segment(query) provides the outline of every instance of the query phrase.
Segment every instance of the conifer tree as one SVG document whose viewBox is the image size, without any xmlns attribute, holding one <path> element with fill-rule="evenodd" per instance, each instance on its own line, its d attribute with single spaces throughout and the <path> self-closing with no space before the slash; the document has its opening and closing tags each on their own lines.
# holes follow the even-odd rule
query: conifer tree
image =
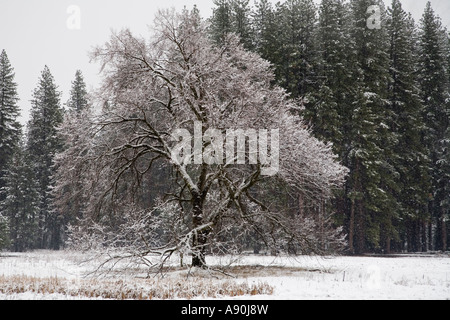
<svg viewBox="0 0 450 320">
<path fill-rule="evenodd" d="M 423 145 L 421 133 L 425 130 L 422 116 L 423 106 L 420 97 L 420 92 L 415 75 L 418 65 L 417 48 L 415 42 L 416 37 L 415 24 L 411 17 L 404 11 L 399 0 L 392 0 L 387 26 L 390 42 L 390 74 L 389 99 L 394 117 L 390 124 L 391 131 L 396 135 L 395 154 L 392 161 L 398 173 L 397 183 L 399 183 L 399 189 L 394 193 L 401 207 L 396 224 L 396 228 L 403 243 L 407 243 L 411 251 L 426 250 L 426 238 L 421 236 L 423 232 L 417 233 L 416 230 L 425 228 L 428 219 L 427 204 L 430 189 L 428 171 L 429 162 L 427 148 Z M 387 240 L 385 249 L 389 250 L 389 240 Z M 401 242 L 396 249 L 403 249 Z"/>
<path fill-rule="evenodd" d="M 320 5 L 318 31 L 317 32 L 318 50 L 319 54 L 317 59 L 319 67 L 318 72 L 319 84 L 318 89 L 310 93 L 307 97 L 309 102 L 308 107 L 305 112 L 305 116 L 311 123 L 316 136 L 323 140 L 332 142 L 336 153 L 342 156 L 342 148 L 344 144 L 343 140 L 346 136 L 344 132 L 344 122 L 351 114 L 348 109 L 350 103 L 351 92 L 355 86 L 352 70 L 355 60 L 351 50 L 353 41 L 349 35 L 349 26 L 347 22 L 348 13 L 342 0 L 323 0 Z"/>
<path fill-rule="evenodd" d="M 362 121 L 362 108 L 359 108 L 358 99 L 364 100 L 360 88 L 361 72 L 357 66 L 355 42 L 351 35 L 354 26 L 352 13 L 349 6 L 341 0 L 323 0 L 320 5 L 319 16 L 319 22 L 316 35 L 318 56 L 317 60 L 318 88 L 307 95 L 308 104 L 304 112 L 306 118 L 311 123 L 315 136 L 324 141 L 332 142 L 333 148 L 343 165 L 351 169 L 344 191 L 339 193 L 331 205 L 332 209 L 337 211 L 338 223 L 345 226 L 348 236 L 350 251 L 354 252 L 355 224 L 355 202 L 363 195 L 363 185 L 356 180 L 360 173 L 354 169 L 360 167 L 354 166 L 358 137 L 364 128 L 360 128 L 360 121 Z"/>
<path fill-rule="evenodd" d="M 215 7 L 213 10 L 213 14 L 210 20 L 210 32 L 211 37 L 215 44 L 220 45 L 224 43 L 227 34 L 233 32 L 233 23 L 232 6 L 230 0 L 213 0 Z"/>
<path fill-rule="evenodd" d="M 246 49 L 250 50 L 254 49 L 254 38 L 251 17 L 251 9 L 249 5 L 249 0 L 214 0 L 213 2 L 216 6 L 213 10 L 213 15 L 210 20 L 211 24 L 210 33 L 214 42 L 219 45 L 223 44 L 227 34 L 234 33 L 239 36 L 241 42 Z"/>
<path fill-rule="evenodd" d="M 21 143 L 16 148 L 10 163 L 8 173 L 5 178 L 5 185 L 0 192 L 5 196 L 3 201 L 0 202 L 0 209 L 8 224 L 9 241 L 10 249 L 15 252 L 21 252 L 30 249 L 36 248 L 36 242 L 39 207 L 39 194 L 37 182 L 23 143 Z"/>
<path fill-rule="evenodd" d="M 369 250 L 380 250 L 383 245 L 383 238 L 389 238 L 395 235 L 393 221 L 395 214 L 398 210 L 398 203 L 392 193 L 398 188 L 395 179 L 397 174 L 391 160 L 394 154 L 395 137 L 389 129 L 389 124 L 392 120 L 393 115 L 387 99 L 388 94 L 389 72 L 388 37 L 384 26 L 385 14 L 383 1 L 354 0 L 350 2 L 353 18 L 353 27 L 350 35 L 355 39 L 356 69 L 355 77 L 359 80 L 353 106 L 353 115 L 351 119 L 351 136 L 348 165 L 351 171 L 349 180 L 348 193 L 351 203 L 349 225 L 349 238 L 356 237 L 348 240 L 352 251 L 359 253 Z M 380 28 L 368 28 L 368 22 L 370 15 L 368 8 L 375 4 L 380 10 Z"/>
<path fill-rule="evenodd" d="M 17 85 L 14 79 L 15 75 L 5 50 L 3 50 L 0 55 L 0 188 L 4 187 L 4 178 L 8 164 L 13 154 L 15 148 L 20 138 L 20 132 L 21 128 L 20 124 L 17 120 L 20 114 L 18 103 Z M 0 200 L 4 199 L 0 195 Z"/>
<path fill-rule="evenodd" d="M 232 27 L 232 31 L 237 34 L 240 38 L 242 43 L 246 49 L 251 50 L 254 48 L 253 34 L 251 16 L 251 9 L 249 5 L 249 0 L 232 0 L 231 4 L 233 21 Z"/>
<path fill-rule="evenodd" d="M 28 124 L 28 133 L 27 148 L 39 186 L 40 199 L 39 210 L 39 225 L 38 248 L 47 248 L 58 249 L 61 243 L 61 237 L 60 239 L 62 225 L 60 215 L 52 210 L 52 198 L 50 193 L 54 183 L 52 179 L 54 172 L 54 165 L 53 161 L 56 153 L 60 151 L 62 147 L 62 141 L 58 134 L 57 129 L 62 122 L 63 113 L 60 104 L 60 93 L 57 89 L 54 79 L 48 67 L 45 66 L 33 95 L 31 114 L 31 118 Z"/>
<path fill-rule="evenodd" d="M 253 16 L 254 42 L 254 50 L 259 53 L 261 57 L 274 63 L 277 61 L 278 39 L 277 25 L 275 17 L 275 11 L 270 0 L 261 0 L 255 3 L 255 11 L 253 12 Z"/>
<path fill-rule="evenodd" d="M 435 14 L 429 1 L 420 22 L 419 55 L 420 68 L 419 77 L 423 102 L 425 107 L 423 115 L 426 128 L 423 139 L 425 144 L 429 149 L 431 165 L 430 170 L 432 188 L 430 205 L 431 213 L 436 222 L 435 249 L 446 250 L 447 244 L 447 234 L 446 218 L 448 211 L 443 204 L 448 203 L 448 177 L 445 167 L 441 166 L 445 161 L 445 136 L 449 126 L 449 111 L 450 105 L 448 55 L 448 38 L 439 17 Z"/>
<path fill-rule="evenodd" d="M 72 83 L 72 87 L 71 89 L 69 101 L 67 102 L 67 106 L 69 110 L 73 110 L 79 113 L 86 108 L 88 103 L 87 98 L 86 84 L 85 84 L 83 76 L 81 71 L 77 70 L 75 75 L 75 79 Z"/>
<path fill-rule="evenodd" d="M 74 134 L 77 128 L 83 127 L 87 130 L 89 130 L 90 123 L 92 116 L 85 84 L 81 71 L 77 70 L 74 82 L 73 80 L 69 100 L 67 104 L 68 109 L 65 113 L 63 122 L 59 129 L 58 133 L 64 144 L 64 150 L 69 149 L 74 151 L 65 158 L 60 151 L 55 158 L 55 173 L 54 175 L 56 184 L 51 193 L 54 199 L 52 204 L 58 207 L 62 198 L 70 197 L 72 201 L 67 201 L 64 206 L 59 207 L 63 213 L 62 218 L 64 228 L 65 227 L 83 217 L 84 209 L 84 204 L 83 191 L 86 185 L 85 181 L 80 181 L 82 168 L 74 166 L 70 172 L 62 172 L 57 169 L 66 162 L 73 162 L 79 156 L 90 151 L 82 148 L 83 142 L 78 134 Z"/>
<path fill-rule="evenodd" d="M 315 59 L 316 55 L 314 36 L 317 20 L 316 11 L 316 7 L 313 0 L 288 0 L 277 7 L 278 35 L 280 43 L 280 49 L 278 54 L 279 63 L 276 64 L 278 78 L 280 85 L 289 91 L 293 97 L 298 98 L 303 97 L 314 88 L 316 79 L 315 73 L 316 63 Z"/>
</svg>

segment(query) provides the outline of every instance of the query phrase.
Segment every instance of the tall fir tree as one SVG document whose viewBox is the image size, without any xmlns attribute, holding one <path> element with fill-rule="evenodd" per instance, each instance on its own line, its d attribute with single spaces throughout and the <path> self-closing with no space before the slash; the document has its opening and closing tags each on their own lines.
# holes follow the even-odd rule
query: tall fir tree
<svg viewBox="0 0 450 320">
<path fill-rule="evenodd" d="M 57 128 L 61 125 L 63 118 L 63 113 L 60 103 L 60 93 L 57 89 L 54 79 L 48 67 L 45 66 L 33 95 L 31 114 L 31 118 L 28 124 L 28 133 L 27 148 L 39 186 L 40 199 L 39 210 L 39 224 L 38 247 L 45 248 L 58 249 L 61 243 L 62 219 L 58 212 L 52 211 L 52 201 L 51 192 L 54 182 L 52 179 L 54 172 L 54 158 L 57 152 L 61 150 L 62 146 L 62 141 L 58 134 Z"/>
<path fill-rule="evenodd" d="M 62 172 L 58 169 L 62 162 L 75 161 L 73 160 L 89 151 L 82 147 L 85 145 L 78 134 L 74 134 L 76 128 L 83 126 L 88 130 L 91 123 L 92 115 L 88 100 L 88 95 L 86 89 L 86 85 L 80 70 L 75 73 L 75 79 L 72 83 L 69 100 L 67 104 L 68 109 L 65 113 L 63 122 L 58 132 L 64 144 L 64 150 L 70 149 L 74 151 L 67 158 L 63 158 L 62 152 L 58 153 L 54 159 L 55 163 L 55 186 L 52 190 L 51 194 L 54 199 L 53 203 L 56 207 L 63 208 L 59 205 L 62 199 L 69 197 L 73 200 L 65 202 L 64 209 L 59 209 L 64 212 L 61 217 L 64 229 L 70 224 L 76 223 L 76 220 L 83 217 L 85 200 L 83 196 L 83 191 L 86 184 L 79 180 L 82 169 L 74 167 L 70 172 Z M 67 179 L 68 175 L 72 178 Z"/>
<path fill-rule="evenodd" d="M 389 69 L 388 39 L 385 24 L 386 16 L 383 1 L 351 0 L 353 26 L 351 34 L 355 40 L 356 70 L 355 76 L 358 80 L 353 106 L 353 113 L 351 120 L 350 134 L 352 138 L 349 144 L 348 165 L 351 171 L 348 179 L 347 194 L 351 203 L 348 223 L 350 252 L 361 253 L 367 251 L 381 250 L 385 244 L 386 240 L 395 236 L 394 219 L 399 207 L 398 203 L 393 195 L 393 191 L 399 189 L 395 178 L 397 174 L 391 160 L 395 153 L 394 149 L 396 138 L 389 128 L 393 115 L 388 102 L 388 84 L 390 80 Z M 368 21 L 372 18 L 372 12 L 367 9 L 374 5 L 379 9 L 378 23 L 380 27 L 376 28 L 369 27 Z"/>
<path fill-rule="evenodd" d="M 38 184 L 32 167 L 23 142 L 21 142 L 16 148 L 10 163 L 8 173 L 5 178 L 5 185 L 1 192 L 6 196 L 4 200 L 0 202 L 0 210 L 8 223 L 9 242 L 10 250 L 16 252 L 23 252 L 23 251 L 36 248 L 38 229 L 39 195 Z"/>
<path fill-rule="evenodd" d="M 450 241 L 450 223 L 447 222 L 450 221 L 450 127 L 447 127 L 444 137 L 440 143 L 441 152 L 440 153 L 440 157 L 437 163 L 438 168 L 442 175 L 438 182 L 440 185 L 441 190 L 438 191 L 443 195 L 441 202 L 439 204 L 441 208 L 441 219 L 444 221 L 439 225 L 441 229 L 439 233 L 441 240 L 441 246 L 442 250 L 448 250 Z"/>
<path fill-rule="evenodd" d="M 448 47 L 448 38 L 440 20 L 428 1 L 420 23 L 419 54 L 420 69 L 419 78 L 424 106 L 424 119 L 426 128 L 422 139 L 429 150 L 431 165 L 430 170 L 432 189 L 429 207 L 436 225 L 435 244 L 434 248 L 440 250 L 447 250 L 447 227 L 446 218 L 449 210 L 444 205 L 448 200 L 449 195 L 447 191 L 449 182 L 446 178 L 450 175 L 441 164 L 445 162 L 445 148 L 443 142 L 446 142 L 445 136 L 449 126 L 450 91 L 449 86 Z"/>
<path fill-rule="evenodd" d="M 332 142 L 336 153 L 342 157 L 345 135 L 344 120 L 349 118 L 352 112 L 347 109 L 351 101 L 351 93 L 355 87 L 355 79 L 352 73 L 352 67 L 355 63 L 355 57 L 353 53 L 353 39 L 349 37 L 348 11 L 342 0 L 323 0 L 320 5 L 317 38 L 318 58 L 318 89 L 311 92 L 307 97 L 309 105 L 305 112 L 305 117 L 312 124 L 315 135 L 323 140 Z"/>
<path fill-rule="evenodd" d="M 249 4 L 249 0 L 213 0 L 215 7 L 213 10 L 213 14 L 210 20 L 211 24 L 210 29 L 210 33 L 214 42 L 219 45 L 223 44 L 228 34 L 233 33 L 237 35 L 246 49 L 250 50 L 254 50 L 254 32 L 251 17 L 251 9 Z"/>
<path fill-rule="evenodd" d="M 17 91 L 17 85 L 14 79 L 15 75 L 5 50 L 3 50 L 0 55 L 0 189 L 5 185 L 4 178 L 9 162 L 20 139 L 21 126 L 18 120 L 20 113 L 18 102 L 19 99 Z M 0 200 L 2 200 L 2 196 L 0 196 Z"/>
<path fill-rule="evenodd" d="M 222 45 L 226 38 L 227 34 L 233 32 L 233 20 L 232 7 L 231 0 L 213 0 L 215 7 L 213 11 L 212 17 L 210 19 L 210 33 L 213 40 L 217 45 Z"/>
<path fill-rule="evenodd" d="M 316 44 L 314 38 L 317 21 L 317 11 L 316 6 L 313 0 L 288 0 L 281 4 L 277 4 L 277 9 L 276 18 L 278 22 L 278 30 L 279 44 L 278 59 L 275 72 L 280 85 L 290 92 L 294 98 L 304 97 L 315 88 L 317 79 L 316 74 L 317 61 L 316 60 Z"/>
<path fill-rule="evenodd" d="M 88 105 L 86 85 L 81 70 L 76 71 L 74 82 L 73 80 L 69 99 L 67 105 L 68 109 L 75 111 L 79 113 L 85 109 Z"/>
<path fill-rule="evenodd" d="M 320 5 L 317 33 L 318 50 L 317 61 L 319 67 L 317 72 L 319 87 L 307 95 L 308 104 L 304 114 L 306 119 L 311 123 L 315 136 L 322 140 L 332 142 L 334 150 L 342 163 L 351 170 L 344 189 L 338 194 L 332 206 L 337 212 L 338 225 L 344 225 L 347 233 L 350 251 L 354 253 L 355 223 L 355 203 L 361 199 L 363 194 L 363 184 L 358 180 L 360 164 L 355 164 L 355 158 L 363 153 L 356 152 L 358 139 L 365 127 L 360 126 L 363 116 L 363 105 L 359 105 L 358 101 L 364 102 L 364 97 L 361 93 L 361 72 L 357 65 L 356 44 L 355 40 L 351 35 L 354 25 L 352 12 L 350 6 L 342 0 L 323 0 Z"/>
<path fill-rule="evenodd" d="M 429 157 L 427 148 L 422 144 L 422 134 L 424 127 L 422 115 L 423 109 L 419 86 L 415 76 L 418 65 L 415 24 L 412 18 L 403 9 L 400 0 L 392 0 L 387 26 L 390 42 L 390 70 L 391 80 L 389 84 L 389 99 L 394 117 L 390 123 L 391 131 L 396 135 L 395 154 L 392 160 L 398 174 L 399 189 L 394 193 L 401 207 L 396 222 L 396 228 L 398 235 L 393 242 L 395 250 L 404 250 L 403 244 L 407 242 L 407 249 L 411 251 L 427 250 L 427 238 L 425 234 L 428 221 L 428 197 L 430 190 L 428 170 L 429 164 Z M 390 241 L 387 239 L 386 250 L 390 250 Z"/>
<path fill-rule="evenodd" d="M 251 18 L 251 9 L 249 5 L 249 0 L 231 0 L 232 18 L 232 31 L 240 37 L 241 41 L 245 48 L 249 50 L 253 50 L 254 46 L 254 37 Z"/>
<path fill-rule="evenodd" d="M 279 49 L 278 40 L 277 23 L 275 17 L 275 11 L 272 4 L 269 0 L 261 0 L 255 3 L 255 9 L 253 13 L 253 18 L 254 46 L 254 50 L 259 53 L 261 57 L 273 63 L 277 62 L 277 50 Z"/>
</svg>

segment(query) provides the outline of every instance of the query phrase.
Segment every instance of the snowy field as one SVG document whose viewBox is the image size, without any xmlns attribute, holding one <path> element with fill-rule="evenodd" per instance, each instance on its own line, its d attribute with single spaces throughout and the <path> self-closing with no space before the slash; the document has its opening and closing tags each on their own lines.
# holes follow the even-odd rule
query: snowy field
<svg viewBox="0 0 450 320">
<path fill-rule="evenodd" d="M 284 257 L 256 256 L 252 255 L 241 257 L 227 271 L 235 277 L 226 276 L 221 273 L 190 270 L 176 268 L 168 273 L 164 279 L 156 278 L 144 279 L 142 270 L 127 267 L 125 272 L 111 272 L 106 275 L 90 274 L 98 265 L 98 261 L 86 260 L 86 256 L 77 252 L 59 251 L 38 251 L 25 253 L 1 253 L 0 258 L 0 300 L 101 299 L 228 299 L 279 299 L 288 300 L 311 299 L 405 299 L 446 300 L 450 299 L 450 254 L 414 255 L 387 257 L 329 257 L 303 256 L 294 258 Z M 227 263 L 227 258 L 210 257 L 207 261 L 210 265 Z"/>
</svg>

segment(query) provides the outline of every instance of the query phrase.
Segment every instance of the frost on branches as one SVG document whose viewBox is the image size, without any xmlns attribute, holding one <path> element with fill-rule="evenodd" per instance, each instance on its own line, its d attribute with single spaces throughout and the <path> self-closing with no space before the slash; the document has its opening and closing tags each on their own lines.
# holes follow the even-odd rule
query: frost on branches
<svg viewBox="0 0 450 320">
<path fill-rule="evenodd" d="M 298 253 L 319 251 L 342 244 L 340 230 L 333 229 L 327 208 L 334 191 L 342 186 L 347 170 L 337 162 L 330 146 L 315 139 L 299 115 L 302 109 L 299 103 L 290 99 L 284 90 L 272 84 L 273 77 L 270 64 L 254 53 L 246 51 L 234 35 L 228 36 L 223 46 L 215 47 L 208 37 L 205 24 L 195 12 L 160 11 L 156 18 L 151 40 L 133 36 L 128 29 L 112 35 L 110 41 L 94 50 L 91 58 L 102 63 L 103 85 L 95 97 L 95 106 L 82 115 L 74 114 L 67 116 L 62 132 L 66 137 L 66 151 L 58 155 L 58 205 L 78 218 L 78 223 L 73 225 L 71 241 L 86 246 L 95 244 L 108 251 L 113 258 L 131 257 L 152 267 L 159 267 L 172 256 L 191 257 L 192 266 L 206 267 L 205 255 L 238 252 L 249 248 Z M 279 150 L 268 149 L 269 153 L 279 151 L 279 170 L 273 177 L 261 174 L 264 164 L 260 161 L 243 164 L 231 161 L 209 164 L 196 164 L 191 161 L 173 161 L 171 154 L 178 141 L 174 140 L 172 133 L 180 129 L 188 130 L 194 137 L 194 123 L 201 124 L 202 134 L 213 128 L 225 135 L 229 129 L 279 130 Z M 213 141 L 210 137 L 192 142 L 205 151 Z M 304 207 L 319 212 L 318 216 L 304 214 Z M 246 160 L 254 155 L 245 153 Z"/>
</svg>

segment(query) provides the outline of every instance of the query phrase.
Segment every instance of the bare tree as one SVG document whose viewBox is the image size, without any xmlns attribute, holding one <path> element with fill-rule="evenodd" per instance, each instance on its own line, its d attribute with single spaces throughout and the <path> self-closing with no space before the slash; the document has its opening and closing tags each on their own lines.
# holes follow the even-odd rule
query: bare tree
<svg viewBox="0 0 450 320">
<path fill-rule="evenodd" d="M 272 84 L 273 76 L 270 64 L 255 54 L 245 50 L 236 37 L 229 36 L 222 47 L 215 47 L 206 34 L 206 25 L 195 12 L 179 14 L 171 10 L 158 12 L 150 41 L 134 36 L 127 29 L 112 35 L 110 41 L 94 50 L 91 58 L 101 62 L 104 82 L 95 99 L 103 105 L 97 116 L 80 119 L 85 125 L 70 123 L 62 130 L 69 136 L 83 136 L 76 145 L 69 145 L 59 157 L 59 176 L 62 181 L 56 189 L 60 194 L 60 206 L 74 200 L 72 195 L 62 192 L 70 172 L 76 172 L 84 182 L 83 197 L 85 212 L 95 220 L 118 219 L 114 212 L 132 219 L 130 212 L 140 212 L 137 230 L 133 225 L 135 239 L 127 243 L 140 242 L 138 256 L 157 254 L 163 261 L 175 253 L 190 252 L 193 266 L 204 267 L 207 248 L 228 246 L 249 232 L 256 234 L 268 246 L 275 248 L 282 243 L 295 243 L 304 248 L 312 249 L 311 229 L 301 224 L 296 215 L 279 209 L 271 201 L 264 186 L 270 183 L 284 186 L 294 193 L 301 193 L 305 199 L 320 202 L 330 198 L 334 189 L 341 187 L 347 170 L 337 162 L 330 146 L 315 139 L 299 115 L 301 104 L 290 99 L 284 90 Z M 152 191 L 155 181 L 151 177 L 164 168 L 171 170 L 171 178 L 166 177 L 165 199 L 154 208 L 129 209 Z M 153 228 L 152 241 L 147 241 L 142 233 L 144 228 Z"/>
</svg>

